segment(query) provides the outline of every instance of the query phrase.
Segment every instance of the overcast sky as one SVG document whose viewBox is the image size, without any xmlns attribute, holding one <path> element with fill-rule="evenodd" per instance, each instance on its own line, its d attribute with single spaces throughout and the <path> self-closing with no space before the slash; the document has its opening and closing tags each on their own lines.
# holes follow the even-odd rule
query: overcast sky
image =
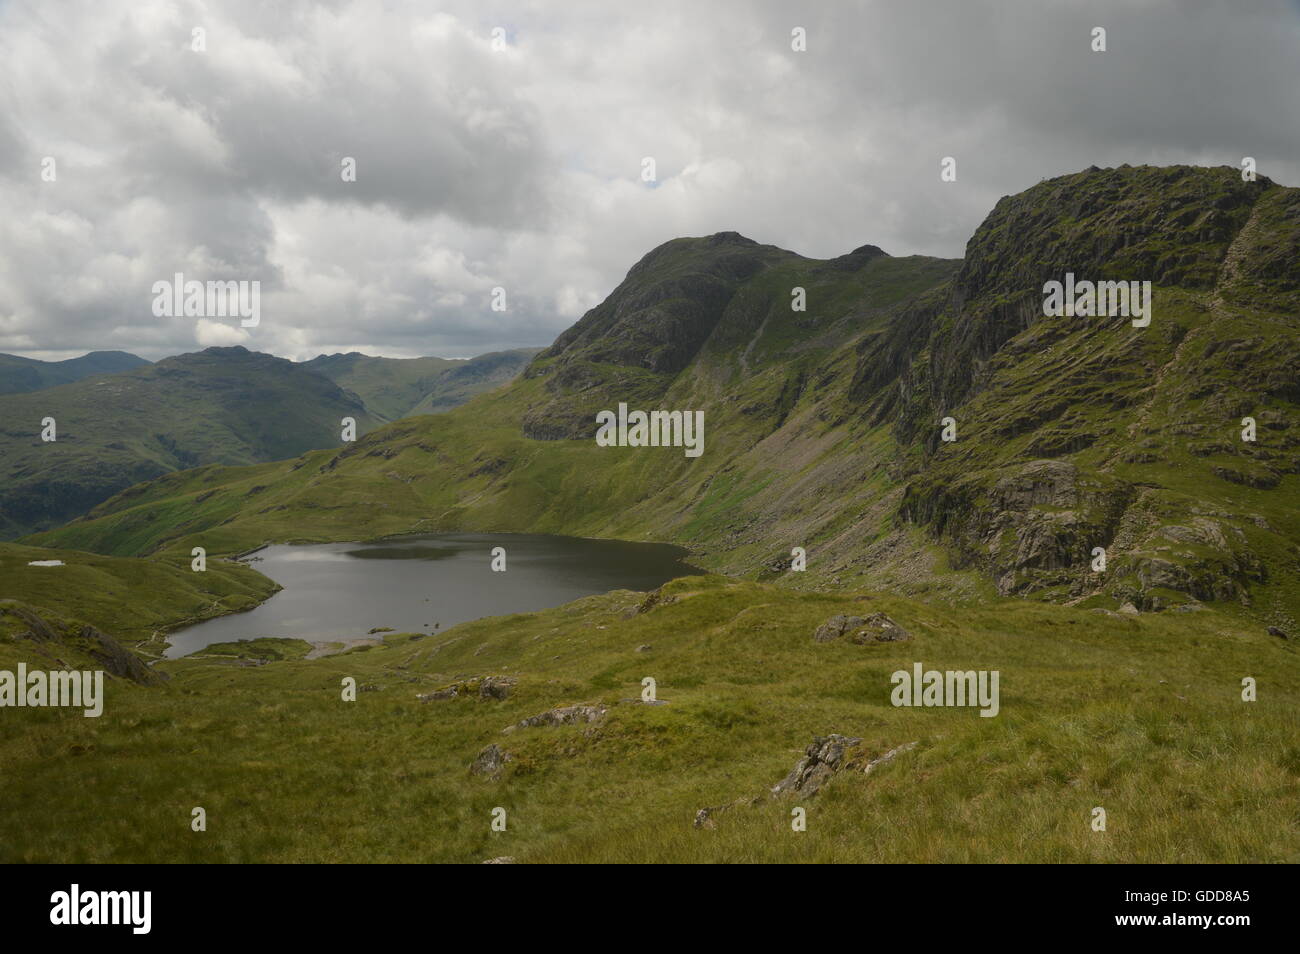
<svg viewBox="0 0 1300 954">
<path fill-rule="evenodd" d="M 462 357 L 502 348 L 544 345 L 612 290 L 641 255 L 672 237 L 730 230 L 813 257 L 833 257 L 870 242 L 893 254 L 956 256 L 997 199 L 1059 174 L 1124 163 L 1236 165 L 1249 154 L 1274 181 L 1300 186 L 1300 1 L 1094 0 L 879 0 L 875 2 L 399 2 L 0 2 L 0 350 L 51 359 L 116 348 L 151 358 L 227 343 L 298 359 L 335 351 Z M 188 278 L 260 280 L 262 323 L 153 316 L 151 286 L 181 271 Z M 940 182 L 942 157 L 957 158 L 957 182 Z M 1091 51 L 1093 26 L 1106 28 L 1107 52 Z M 490 309 L 493 287 L 505 287 L 507 312 Z M 654 157 L 657 182 L 642 182 L 643 158 Z M 356 182 L 341 178 L 343 157 L 356 158 Z M 806 52 L 791 49 L 794 28 L 806 30 Z M 54 157 L 56 181 L 42 181 L 43 158 Z M 193 28 L 203 28 L 206 51 L 193 50 Z M 505 49 L 493 50 L 495 27 L 504 29 Z"/>
</svg>

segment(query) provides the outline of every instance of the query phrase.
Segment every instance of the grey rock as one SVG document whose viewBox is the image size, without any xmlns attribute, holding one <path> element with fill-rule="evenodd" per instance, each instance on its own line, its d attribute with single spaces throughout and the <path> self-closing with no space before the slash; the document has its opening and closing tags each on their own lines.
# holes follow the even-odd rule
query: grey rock
<svg viewBox="0 0 1300 954">
<path fill-rule="evenodd" d="M 842 615 L 835 615 L 817 628 L 813 635 L 813 640 L 817 642 L 825 642 L 832 641 L 841 637 L 847 632 L 866 623 L 865 617 Z"/>
<path fill-rule="evenodd" d="M 720 808 L 709 808 L 705 807 L 697 811 L 693 825 L 697 829 L 714 829 L 717 827 L 714 815 Z"/>
<path fill-rule="evenodd" d="M 771 789 L 773 796 L 797 792 L 814 796 L 825 781 L 843 767 L 847 750 L 860 743 L 861 738 L 852 738 L 837 734 L 832 734 L 826 737 L 816 737 L 805 751 L 805 755 L 785 778 Z"/>
<path fill-rule="evenodd" d="M 418 694 L 416 698 L 420 702 L 425 703 L 433 701 L 457 698 L 459 687 L 455 685 L 436 690 L 423 694 Z"/>
<path fill-rule="evenodd" d="M 866 643 L 903 641 L 910 639 L 910 634 L 895 621 L 882 612 L 875 612 L 866 617 L 846 615 L 833 616 L 816 629 L 813 635 L 814 642 L 829 642 L 847 635 L 850 642 L 861 645 Z"/>
<path fill-rule="evenodd" d="M 470 774 L 479 775 L 495 778 L 499 776 L 506 763 L 513 760 L 513 756 L 501 749 L 497 744 L 493 743 L 484 748 L 478 755 L 470 767 Z"/>
<path fill-rule="evenodd" d="M 481 682 L 479 688 L 479 698 L 501 700 L 506 700 L 516 682 L 513 677 L 487 676 Z"/>
<path fill-rule="evenodd" d="M 897 747 L 888 751 L 878 758 L 869 761 L 863 771 L 866 774 L 870 774 L 874 769 L 880 765 L 885 764 L 893 760 L 899 755 L 914 749 L 918 743 L 914 741 Z"/>
<path fill-rule="evenodd" d="M 523 728 L 593 723 L 603 718 L 607 711 L 606 707 L 594 705 L 576 705 L 556 708 L 524 719 L 502 731 L 509 732 Z"/>
<path fill-rule="evenodd" d="M 881 611 L 869 615 L 861 628 L 857 629 L 850 637 L 850 642 L 857 644 L 906 641 L 911 638 L 910 633 Z"/>
</svg>

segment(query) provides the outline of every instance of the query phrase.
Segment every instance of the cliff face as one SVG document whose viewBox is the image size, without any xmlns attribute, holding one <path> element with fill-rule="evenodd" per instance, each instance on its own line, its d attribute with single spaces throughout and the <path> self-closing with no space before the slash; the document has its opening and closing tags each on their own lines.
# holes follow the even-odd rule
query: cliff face
<svg viewBox="0 0 1300 954">
<path fill-rule="evenodd" d="M 1100 589 L 1149 609 L 1166 604 L 1169 590 L 1200 599 L 1247 598 L 1251 585 L 1265 581 L 1268 563 L 1294 565 L 1294 530 L 1251 543 L 1270 523 L 1252 508 L 1269 501 L 1227 487 L 1273 488 L 1298 468 L 1296 423 L 1297 239 L 1300 234 L 1300 193 L 1266 182 L 1243 183 L 1233 169 L 1143 169 L 1093 170 L 1042 184 L 999 205 L 976 233 L 946 299 L 923 315 L 931 332 L 901 379 L 905 400 L 894 425 L 910 475 L 898 515 L 945 541 L 961 563 L 978 566 L 993 577 L 1002 593 L 1027 593 L 1054 587 L 1079 595 Z M 1150 280 L 1155 288 L 1153 321 L 1147 328 L 1132 328 L 1127 318 L 1042 317 L 1042 285 L 1067 273 L 1091 280 Z M 959 442 L 943 446 L 933 422 L 949 413 L 959 421 Z M 1260 436 L 1253 443 L 1241 440 L 1242 417 L 1255 417 Z M 1091 572 L 1093 547 L 1107 548 L 1107 571 Z"/>
<path fill-rule="evenodd" d="M 1300 465 L 1297 368 L 1300 303 L 1300 190 L 1241 180 L 1236 169 L 1124 167 L 1062 176 L 1000 201 L 971 239 L 963 261 L 889 256 L 871 245 L 831 260 L 812 260 L 729 233 L 669 242 L 646 255 L 612 294 L 534 359 L 520 380 L 467 408 L 374 431 L 343 453 L 315 454 L 257 479 L 259 511 L 248 513 L 238 471 L 161 484 L 101 507 L 96 517 L 50 539 L 95 548 L 178 546 L 217 525 L 228 539 L 260 542 L 291 526 L 294 538 L 340 538 L 353 529 L 338 501 L 365 508 L 373 533 L 412 529 L 508 529 L 675 540 L 694 546 L 715 569 L 790 581 L 973 595 L 981 590 L 1156 609 L 1205 599 L 1264 600 L 1281 614 L 1300 613 L 1300 521 L 1291 505 Z M 707 448 L 697 460 L 668 449 L 601 448 L 594 443 L 596 411 L 630 408 L 704 410 Z M 1151 282 L 1151 324 L 1135 328 L 1128 317 L 1044 316 L 1043 285 L 1070 273 L 1080 280 Z M 152 525 L 146 515 L 180 500 L 188 517 L 183 526 Z M 794 546 L 810 554 L 807 575 L 785 573 Z M 1254 419 L 1255 441 L 1242 441 L 1243 418 Z"/>
</svg>

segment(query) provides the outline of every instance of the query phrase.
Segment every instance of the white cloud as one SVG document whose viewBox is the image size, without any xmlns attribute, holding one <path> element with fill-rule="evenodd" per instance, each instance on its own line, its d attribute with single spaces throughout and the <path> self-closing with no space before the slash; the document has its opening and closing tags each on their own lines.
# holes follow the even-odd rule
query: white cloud
<svg viewBox="0 0 1300 954">
<path fill-rule="evenodd" d="M 249 334 L 241 327 L 220 322 L 205 318 L 199 318 L 194 327 L 194 339 L 202 347 L 245 345 L 249 340 Z"/>
</svg>

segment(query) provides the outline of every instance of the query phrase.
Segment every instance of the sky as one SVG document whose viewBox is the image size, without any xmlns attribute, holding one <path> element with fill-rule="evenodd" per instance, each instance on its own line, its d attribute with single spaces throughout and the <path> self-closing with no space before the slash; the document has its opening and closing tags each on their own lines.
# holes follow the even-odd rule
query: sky
<svg viewBox="0 0 1300 954">
<path fill-rule="evenodd" d="M 445 2 L 0 2 L 0 351 L 56 360 L 95 350 L 125 350 L 150 358 L 234 343 L 297 360 L 340 351 L 454 357 L 546 344 L 609 294 L 641 256 L 670 238 L 730 231 L 820 259 L 873 243 L 891 254 L 960 257 L 971 234 L 1000 197 L 1091 165 L 1158 164 L 1237 165 L 1252 155 L 1262 176 L 1300 186 L 1300 3 L 1295 0 L 878 0 L 874 2 Z M 153 284 L 179 273 L 187 279 L 260 282 L 260 323 L 246 329 L 236 318 L 155 316 Z M 956 181 L 940 181 L 943 158 L 956 159 Z M 1094 52 L 1093 28 L 1105 28 L 1106 51 Z M 355 182 L 344 179 L 345 160 L 355 160 Z M 495 288 L 504 289 L 504 310 L 493 310 Z"/>
</svg>

